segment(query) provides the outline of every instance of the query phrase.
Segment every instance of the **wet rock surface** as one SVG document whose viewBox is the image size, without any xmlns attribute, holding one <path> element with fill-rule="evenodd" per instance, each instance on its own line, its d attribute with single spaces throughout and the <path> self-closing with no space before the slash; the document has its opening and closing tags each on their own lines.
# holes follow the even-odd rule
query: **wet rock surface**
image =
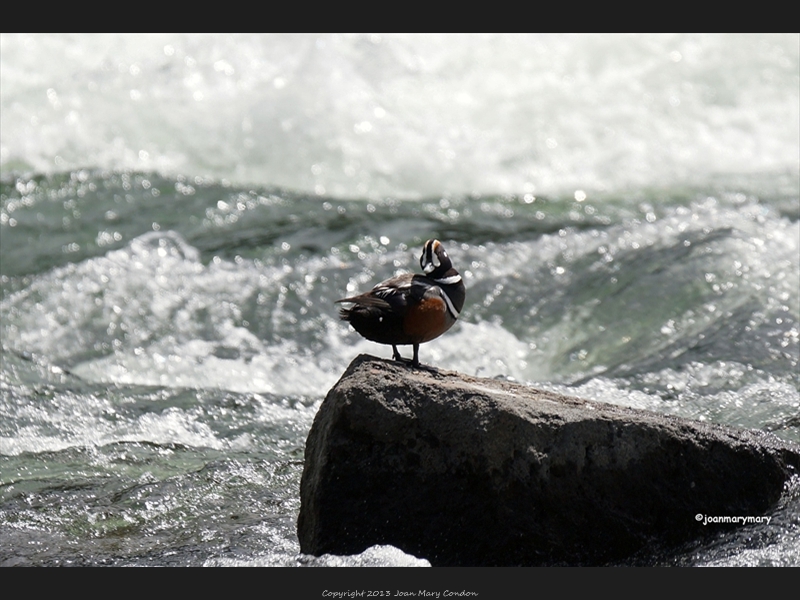
<svg viewBox="0 0 800 600">
<path fill-rule="evenodd" d="M 785 484 L 800 468 L 800 449 L 764 432 L 743 430 L 563 396 L 504 381 L 472 377 L 453 372 L 410 368 L 397 362 L 362 355 L 356 358 L 323 401 L 307 439 L 298 530 L 302 552 L 309 554 L 356 554 L 375 544 L 389 544 L 439 566 L 504 566 L 556 564 L 602 564 L 699 538 L 709 533 L 695 515 L 765 515 L 780 499 Z"/>
</svg>

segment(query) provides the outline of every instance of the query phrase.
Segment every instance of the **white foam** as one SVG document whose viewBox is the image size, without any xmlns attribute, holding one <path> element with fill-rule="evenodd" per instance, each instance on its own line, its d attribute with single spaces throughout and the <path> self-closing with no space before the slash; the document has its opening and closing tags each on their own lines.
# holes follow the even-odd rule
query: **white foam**
<svg viewBox="0 0 800 600">
<path fill-rule="evenodd" d="M 292 36 L 208 35 L 2 35 L 3 83 L 0 93 L 0 164 L 4 169 L 47 171 L 92 167 L 180 172 L 345 197 L 388 196 L 416 197 L 447 193 L 557 193 L 578 190 L 616 190 L 676 182 L 706 183 L 722 174 L 771 174 L 761 182 L 777 190 L 787 183 L 797 191 L 798 117 L 798 35 L 302 35 Z"/>
<path fill-rule="evenodd" d="M 336 555 L 328 554 L 318 557 L 307 555 L 273 552 L 265 556 L 246 559 L 212 558 L 206 561 L 203 566 L 225 566 L 232 567 L 255 566 L 295 566 L 318 567 L 431 567 L 430 562 L 425 559 L 420 559 L 408 554 L 397 548 L 389 545 L 375 545 L 356 555 Z"/>
<path fill-rule="evenodd" d="M 20 405 L 17 409 L 17 417 L 32 423 L 20 428 L 13 437 L 0 437 L 0 455 L 12 456 L 27 452 L 35 453 L 61 451 L 67 448 L 101 446 L 122 442 L 141 442 L 157 444 L 180 444 L 192 447 L 220 449 L 229 447 L 229 443 L 220 439 L 202 420 L 199 415 L 173 407 L 146 413 L 132 419 L 113 419 L 115 410 L 110 400 L 91 396 L 62 393 L 44 405 Z"/>
</svg>

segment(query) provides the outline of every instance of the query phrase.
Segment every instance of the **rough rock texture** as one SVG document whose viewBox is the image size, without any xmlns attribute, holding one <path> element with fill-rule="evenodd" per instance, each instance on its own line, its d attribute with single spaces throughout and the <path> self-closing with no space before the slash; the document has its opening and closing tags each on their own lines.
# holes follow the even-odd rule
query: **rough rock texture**
<svg viewBox="0 0 800 600">
<path fill-rule="evenodd" d="M 779 500 L 786 481 L 800 469 L 800 448 L 761 432 L 739 430 L 557 395 L 502 381 L 410 368 L 395 362 L 362 355 L 355 359 L 321 405 L 307 440 L 298 530 L 302 553 L 356 554 L 375 544 L 390 544 L 436 565 L 481 565 L 602 564 L 657 547 L 666 547 L 708 534 L 711 529 L 697 522 L 694 515 L 762 515 Z"/>
</svg>

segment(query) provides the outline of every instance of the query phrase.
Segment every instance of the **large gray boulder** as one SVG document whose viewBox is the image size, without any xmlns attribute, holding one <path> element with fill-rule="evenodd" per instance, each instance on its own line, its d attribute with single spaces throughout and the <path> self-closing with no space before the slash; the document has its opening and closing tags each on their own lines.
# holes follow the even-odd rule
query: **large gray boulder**
<svg viewBox="0 0 800 600">
<path fill-rule="evenodd" d="M 688 541 L 718 530 L 695 520 L 697 515 L 761 516 L 778 502 L 788 478 L 800 468 L 800 449 L 763 432 L 740 430 L 558 395 L 499 380 L 475 378 L 452 372 L 407 368 L 404 364 L 363 355 L 355 359 L 322 403 L 307 440 L 298 529 L 301 551 L 307 554 L 356 554 L 375 544 L 389 544 L 438 566 L 577 564 L 601 564 Z"/>
</svg>

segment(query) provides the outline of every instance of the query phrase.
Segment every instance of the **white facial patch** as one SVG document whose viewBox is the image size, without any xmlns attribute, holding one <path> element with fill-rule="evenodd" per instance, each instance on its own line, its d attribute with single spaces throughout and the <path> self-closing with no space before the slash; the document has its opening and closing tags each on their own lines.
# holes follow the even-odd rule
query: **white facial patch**
<svg viewBox="0 0 800 600">
<path fill-rule="evenodd" d="M 439 268 L 442 264 L 439 254 L 441 251 L 442 256 L 446 258 L 448 256 L 438 241 L 434 241 L 431 245 L 426 245 L 423 251 L 423 255 L 421 261 L 421 265 L 425 274 L 428 274 Z"/>
</svg>

